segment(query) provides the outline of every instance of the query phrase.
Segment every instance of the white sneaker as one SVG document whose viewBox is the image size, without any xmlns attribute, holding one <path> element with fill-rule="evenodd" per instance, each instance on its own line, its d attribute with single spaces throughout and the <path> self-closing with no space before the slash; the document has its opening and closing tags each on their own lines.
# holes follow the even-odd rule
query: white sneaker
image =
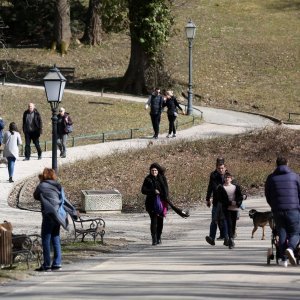
<svg viewBox="0 0 300 300">
<path fill-rule="evenodd" d="M 172 136 L 169 134 L 165 137 L 170 138 Z"/>
<path fill-rule="evenodd" d="M 173 138 L 176 137 L 176 134 L 173 134 L 172 136 Z"/>
<path fill-rule="evenodd" d="M 296 265 L 297 264 L 296 259 L 294 255 L 294 253 L 292 249 L 288 248 L 285 250 L 285 253 L 287 256 L 289 260 L 289 261 L 292 265 Z"/>
<path fill-rule="evenodd" d="M 280 259 L 278 261 L 278 265 L 281 266 L 285 267 L 285 269 L 288 265 L 288 261 L 286 259 L 285 261 Z"/>
</svg>

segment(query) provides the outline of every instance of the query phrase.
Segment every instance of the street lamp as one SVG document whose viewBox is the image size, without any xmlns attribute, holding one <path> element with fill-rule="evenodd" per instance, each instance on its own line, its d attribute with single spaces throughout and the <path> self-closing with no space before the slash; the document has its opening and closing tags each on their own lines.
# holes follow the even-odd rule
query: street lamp
<svg viewBox="0 0 300 300">
<path fill-rule="evenodd" d="M 48 103 L 50 103 L 51 108 L 52 112 L 52 119 L 51 117 L 52 123 L 52 167 L 57 173 L 57 136 L 58 106 L 62 99 L 63 94 L 66 83 L 66 79 L 60 72 L 58 68 L 54 65 L 49 71 L 49 72 L 43 79 L 45 91 Z"/>
<path fill-rule="evenodd" d="M 189 73 L 188 92 L 188 100 L 187 115 L 191 115 L 193 111 L 192 102 L 193 98 L 192 85 L 192 46 L 193 40 L 195 36 L 196 28 L 195 24 L 190 20 L 185 27 L 186 32 L 186 36 L 188 40 L 189 46 Z"/>
</svg>

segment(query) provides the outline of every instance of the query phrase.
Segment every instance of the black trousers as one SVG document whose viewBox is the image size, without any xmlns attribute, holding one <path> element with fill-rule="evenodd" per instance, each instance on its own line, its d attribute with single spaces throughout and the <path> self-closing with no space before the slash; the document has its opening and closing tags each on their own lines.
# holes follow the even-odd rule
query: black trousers
<svg viewBox="0 0 300 300">
<path fill-rule="evenodd" d="M 163 218 L 162 216 L 158 216 L 156 213 L 152 212 L 148 212 L 150 217 L 151 222 L 150 224 L 150 228 L 151 234 L 153 239 L 158 240 L 162 237 L 161 236 L 163 228 Z"/>
<path fill-rule="evenodd" d="M 173 134 L 176 134 L 176 130 L 175 121 L 177 117 L 173 115 L 169 115 L 168 113 L 169 127 L 169 132 L 167 133 L 171 134 L 173 131 Z"/>
<path fill-rule="evenodd" d="M 235 235 L 236 226 L 238 211 L 234 211 L 228 210 L 227 211 L 225 214 L 226 222 L 227 220 L 228 232 L 229 238 L 231 238 L 233 239 Z"/>
<path fill-rule="evenodd" d="M 30 158 L 31 154 L 31 146 L 30 148 L 31 141 L 31 139 L 36 148 L 39 157 L 40 156 L 42 155 L 42 151 L 40 146 L 39 141 L 40 134 L 37 132 L 25 132 L 25 156 L 26 158 Z"/>
<path fill-rule="evenodd" d="M 159 133 L 159 129 L 161 117 L 161 114 L 150 114 L 153 128 L 154 132 L 154 136 L 157 137 Z"/>
</svg>

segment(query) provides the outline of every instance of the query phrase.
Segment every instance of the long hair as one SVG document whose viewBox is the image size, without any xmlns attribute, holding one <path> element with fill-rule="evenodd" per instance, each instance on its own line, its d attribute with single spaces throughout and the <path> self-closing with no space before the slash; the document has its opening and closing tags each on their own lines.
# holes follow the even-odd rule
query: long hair
<svg viewBox="0 0 300 300">
<path fill-rule="evenodd" d="M 166 169 L 157 163 L 155 162 L 156 163 L 152 163 L 150 166 L 149 170 L 151 171 L 151 169 L 155 168 L 157 169 L 159 174 L 164 175 L 165 175 Z"/>
<path fill-rule="evenodd" d="M 12 135 L 15 133 L 13 132 L 18 132 L 18 130 L 17 126 L 15 122 L 11 122 L 9 125 L 9 130 Z"/>
<path fill-rule="evenodd" d="M 55 170 L 50 168 L 44 168 L 43 173 L 38 176 L 41 181 L 46 180 L 56 180 L 57 178 L 57 176 Z"/>
</svg>

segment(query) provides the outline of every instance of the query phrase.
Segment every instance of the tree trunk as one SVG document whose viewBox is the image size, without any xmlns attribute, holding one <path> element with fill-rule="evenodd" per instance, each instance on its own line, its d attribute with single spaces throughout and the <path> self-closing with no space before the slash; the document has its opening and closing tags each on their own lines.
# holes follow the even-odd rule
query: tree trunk
<svg viewBox="0 0 300 300">
<path fill-rule="evenodd" d="M 149 65 L 148 58 L 141 46 L 131 35 L 131 55 L 129 64 L 126 72 L 123 78 L 120 83 L 120 89 L 126 93 L 141 94 L 147 92 L 145 77 L 145 71 Z"/>
<path fill-rule="evenodd" d="M 70 44 L 71 38 L 70 17 L 70 5 L 69 0 L 57 0 L 56 6 L 55 29 L 55 42 L 52 46 L 52 48 L 56 48 L 60 49 L 62 55 L 66 54 Z"/>
<path fill-rule="evenodd" d="M 87 16 L 85 24 L 85 29 L 84 34 L 81 40 L 81 42 L 85 43 L 86 44 L 95 46 L 100 44 L 102 39 L 102 24 L 101 20 L 100 15 L 101 0 L 90 0 L 89 2 L 89 6 L 87 14 Z"/>
</svg>

